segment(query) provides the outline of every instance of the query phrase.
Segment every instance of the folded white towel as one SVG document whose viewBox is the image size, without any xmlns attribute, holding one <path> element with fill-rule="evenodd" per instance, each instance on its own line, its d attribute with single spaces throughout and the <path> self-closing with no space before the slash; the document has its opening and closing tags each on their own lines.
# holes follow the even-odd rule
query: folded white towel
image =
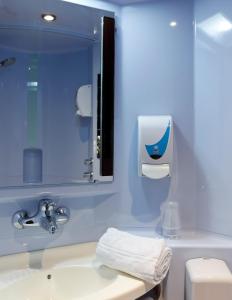
<svg viewBox="0 0 232 300">
<path fill-rule="evenodd" d="M 99 240 L 96 251 L 97 256 L 102 263 L 108 267 L 122 271 L 156 285 L 160 283 L 165 277 L 169 269 L 172 254 L 171 249 L 166 246 L 164 239 L 156 238 L 139 237 L 125 232 L 120 231 L 114 228 L 109 228 L 105 234 Z"/>
</svg>

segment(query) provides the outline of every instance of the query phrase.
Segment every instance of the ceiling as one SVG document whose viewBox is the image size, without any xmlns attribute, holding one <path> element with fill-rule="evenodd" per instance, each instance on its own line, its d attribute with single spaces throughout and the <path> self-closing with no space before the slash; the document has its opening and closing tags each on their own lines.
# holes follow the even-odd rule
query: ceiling
<svg viewBox="0 0 232 300">
<path fill-rule="evenodd" d="M 94 28 L 96 27 L 100 28 L 101 24 L 101 16 L 111 14 L 106 11 L 66 2 L 61 1 L 47 0 L 0 0 L 0 26 L 2 27 L 6 26 L 21 27 L 21 26 L 28 27 L 35 27 L 39 29 L 43 28 L 51 31 L 68 32 L 75 34 L 76 33 L 86 37 L 95 39 Z M 42 20 L 41 15 L 44 13 L 51 13 L 57 16 L 56 22 L 52 23 L 47 23 Z"/>
<path fill-rule="evenodd" d="M 31 5 L 31 0 L 0 0 L 0 47 L 7 49 L 11 49 L 16 51 L 48 53 L 63 53 L 73 51 L 78 51 L 87 47 L 94 41 L 99 40 L 101 21 L 101 16 L 106 15 L 114 15 L 112 13 L 97 9 L 60 1 L 48 0 L 33 0 L 33 5 Z M 46 24 L 41 18 L 41 14 L 45 12 L 51 12 L 57 15 L 57 22 Z M 120 5 L 124 5 L 148 1 L 149 0 L 101 0 L 110 3 L 114 3 Z"/>
<path fill-rule="evenodd" d="M 25 52 L 32 53 L 60 53 L 58 54 L 65 53 L 76 52 L 87 48 L 92 45 L 92 41 L 84 38 L 73 35 L 65 34 L 58 32 L 52 32 L 44 30 L 19 28 L 0 28 L 0 47 L 5 50 L 9 49 L 15 51 Z"/>
<path fill-rule="evenodd" d="M 89 46 L 94 42 L 99 40 L 101 28 L 101 17 L 105 15 L 111 16 L 113 13 L 102 10 L 60 1 L 48 0 L 0 0 L 0 46 L 7 49 L 18 50 L 26 52 L 57 52 L 62 53 L 70 51 L 78 51 Z M 42 20 L 41 14 L 49 12 L 55 14 L 58 19 L 53 23 L 47 23 Z M 33 5 L 30 4 L 33 1 Z"/>
<path fill-rule="evenodd" d="M 113 3 L 121 5 L 125 5 L 130 4 L 144 2 L 148 2 L 148 0 L 102 0 L 105 2 Z"/>
</svg>

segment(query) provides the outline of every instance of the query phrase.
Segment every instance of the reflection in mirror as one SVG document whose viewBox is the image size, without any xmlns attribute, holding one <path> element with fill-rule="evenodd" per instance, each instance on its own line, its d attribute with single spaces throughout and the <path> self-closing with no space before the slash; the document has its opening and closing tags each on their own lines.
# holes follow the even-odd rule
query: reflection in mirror
<svg viewBox="0 0 232 300">
<path fill-rule="evenodd" d="M 51 184 L 69 184 L 91 182 L 103 179 L 100 175 L 100 160 L 94 152 L 96 147 L 94 142 L 97 138 L 97 107 L 98 79 L 101 72 L 101 47 L 102 43 L 101 24 L 103 16 L 113 17 L 113 13 L 60 1 L 34 1 L 32 6 L 30 0 L 3 0 L 0 4 L 0 135 L 1 139 L 0 156 L 0 187 Z"/>
</svg>

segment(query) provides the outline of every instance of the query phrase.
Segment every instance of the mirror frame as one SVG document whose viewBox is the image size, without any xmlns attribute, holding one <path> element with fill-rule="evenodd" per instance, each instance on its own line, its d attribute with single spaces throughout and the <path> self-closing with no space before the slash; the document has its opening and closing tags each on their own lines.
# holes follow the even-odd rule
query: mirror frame
<svg viewBox="0 0 232 300">
<path fill-rule="evenodd" d="M 103 16 L 102 19 L 101 48 L 101 74 L 98 75 L 98 93 L 97 116 L 96 156 L 99 161 L 100 159 L 99 168 L 99 177 L 96 177 L 94 172 L 93 175 L 95 181 L 112 181 L 114 173 L 114 101 L 115 69 L 115 18 Z"/>
</svg>

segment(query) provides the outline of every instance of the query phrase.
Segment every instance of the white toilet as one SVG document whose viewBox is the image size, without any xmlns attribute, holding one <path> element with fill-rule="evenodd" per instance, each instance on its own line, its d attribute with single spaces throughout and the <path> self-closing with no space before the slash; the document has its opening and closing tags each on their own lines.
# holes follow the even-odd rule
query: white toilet
<svg viewBox="0 0 232 300">
<path fill-rule="evenodd" d="M 229 269 L 224 261 L 216 259 L 198 258 L 187 261 L 186 266 L 186 271 L 185 294 L 186 300 L 232 300 L 232 275 Z"/>
</svg>

